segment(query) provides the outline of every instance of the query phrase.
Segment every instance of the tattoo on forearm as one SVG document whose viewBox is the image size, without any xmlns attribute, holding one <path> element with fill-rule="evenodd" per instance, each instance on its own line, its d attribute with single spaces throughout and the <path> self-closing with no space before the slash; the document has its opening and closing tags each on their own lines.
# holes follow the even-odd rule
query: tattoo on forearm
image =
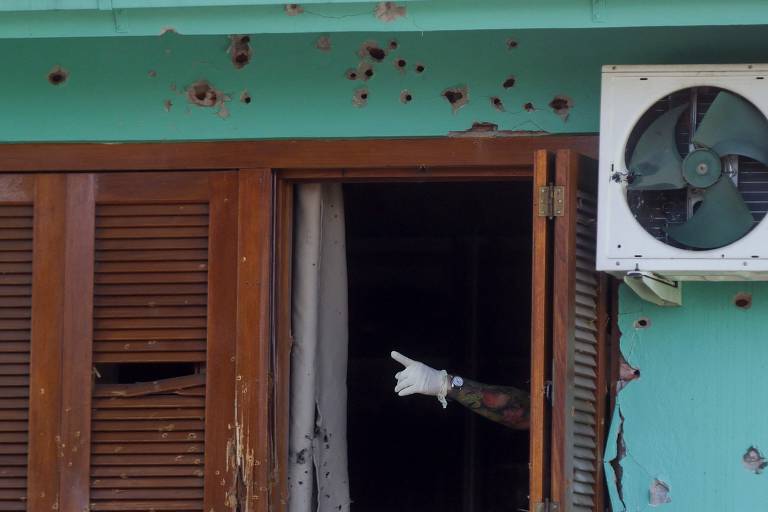
<svg viewBox="0 0 768 512">
<path fill-rule="evenodd" d="M 529 393 L 512 387 L 488 385 L 464 379 L 464 386 L 459 390 L 450 390 L 447 396 L 475 412 L 491 420 L 511 428 L 524 430 L 529 428 L 529 420 L 530 400 Z"/>
</svg>

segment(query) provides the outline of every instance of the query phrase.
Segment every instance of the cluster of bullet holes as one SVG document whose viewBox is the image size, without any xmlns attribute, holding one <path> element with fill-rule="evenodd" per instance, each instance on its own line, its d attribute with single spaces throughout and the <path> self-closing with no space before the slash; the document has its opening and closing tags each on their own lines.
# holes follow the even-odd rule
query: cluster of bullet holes
<svg viewBox="0 0 768 512">
<path fill-rule="evenodd" d="M 744 454 L 742 458 L 742 463 L 745 469 L 755 474 L 761 474 L 764 469 L 768 467 L 768 463 L 759 450 L 755 446 L 750 446 Z"/>
<path fill-rule="evenodd" d="M 69 72 L 59 66 L 55 66 L 49 73 L 47 78 L 50 84 L 58 86 L 64 84 L 68 78 Z"/>
<path fill-rule="evenodd" d="M 391 53 L 399 49 L 399 41 L 392 39 L 384 47 L 375 41 L 369 40 L 362 43 L 358 50 L 357 54 L 360 60 L 355 68 L 350 68 L 345 71 L 346 80 L 366 82 L 374 77 L 376 73 L 376 65 L 384 62 Z M 369 92 L 367 88 L 359 88 L 354 93 L 352 102 L 355 107 L 361 107 L 366 106 Z M 401 73 L 405 73 L 410 65 L 405 57 L 397 57 L 391 61 L 395 69 Z M 410 103 L 413 99 L 412 93 L 407 90 L 402 90 L 400 96 L 400 101 L 404 104 Z M 413 68 L 417 74 L 423 73 L 427 67 L 423 64 L 418 62 Z"/>
<path fill-rule="evenodd" d="M 233 65 L 237 69 L 241 69 L 247 65 L 250 61 L 252 56 L 252 49 L 250 45 L 250 36 L 246 35 L 230 35 L 230 44 L 229 51 Z"/>
<path fill-rule="evenodd" d="M 746 310 L 750 308 L 752 304 L 752 296 L 750 293 L 742 292 L 735 295 L 733 302 L 737 308 Z"/>
</svg>

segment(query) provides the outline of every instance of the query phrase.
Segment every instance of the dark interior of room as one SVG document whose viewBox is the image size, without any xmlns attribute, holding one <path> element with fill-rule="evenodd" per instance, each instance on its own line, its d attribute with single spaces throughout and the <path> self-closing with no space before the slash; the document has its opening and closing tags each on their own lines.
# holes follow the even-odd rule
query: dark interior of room
<svg viewBox="0 0 768 512">
<path fill-rule="evenodd" d="M 431 366 L 483 382 L 529 389 L 530 368 L 531 185 L 529 181 L 488 183 L 372 184 L 348 184 L 344 186 L 348 252 L 350 336 L 348 378 L 349 400 L 349 448 L 352 507 L 358 512 L 398 511 L 493 512 L 527 510 L 529 432 L 511 430 L 475 415 L 454 402 L 444 411 L 435 398 L 418 395 L 401 398 L 394 393 L 395 375 L 402 367 L 388 356 L 393 349 Z"/>
</svg>

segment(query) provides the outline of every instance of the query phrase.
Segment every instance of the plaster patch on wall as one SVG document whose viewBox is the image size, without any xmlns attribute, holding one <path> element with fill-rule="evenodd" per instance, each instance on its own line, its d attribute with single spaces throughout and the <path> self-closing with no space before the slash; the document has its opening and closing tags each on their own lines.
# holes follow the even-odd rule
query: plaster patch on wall
<svg viewBox="0 0 768 512">
<path fill-rule="evenodd" d="M 68 79 L 69 73 L 67 70 L 58 65 L 57 65 L 48 73 L 47 78 L 49 82 L 53 85 L 62 85 Z"/>
<path fill-rule="evenodd" d="M 667 503 L 671 503 L 670 490 L 671 490 L 669 484 L 658 479 L 654 479 L 651 483 L 649 490 L 649 505 L 654 506 L 662 505 Z"/>
<path fill-rule="evenodd" d="M 405 6 L 398 5 L 394 2 L 389 1 L 387 2 L 379 2 L 374 10 L 374 14 L 376 18 L 384 22 L 391 22 L 401 17 L 405 17 L 407 11 Z"/>
<path fill-rule="evenodd" d="M 468 87 L 465 85 L 445 89 L 441 94 L 448 102 L 451 106 L 454 114 L 461 108 L 467 104 L 469 100 L 468 91 Z"/>
<path fill-rule="evenodd" d="M 230 54 L 232 63 L 236 69 L 241 69 L 247 65 L 250 61 L 252 56 L 252 49 L 250 43 L 250 36 L 246 35 L 230 35 L 230 45 L 228 51 Z"/>
<path fill-rule="evenodd" d="M 315 43 L 315 48 L 319 50 L 329 52 L 332 48 L 332 44 L 330 36 L 326 35 L 318 37 Z"/>
<path fill-rule="evenodd" d="M 768 463 L 761 453 L 756 447 L 750 446 L 742 457 L 742 464 L 747 470 L 756 474 L 761 474 L 764 468 L 768 467 Z"/>
<path fill-rule="evenodd" d="M 289 16 L 296 16 L 301 14 L 304 13 L 304 8 L 299 4 L 286 4 L 284 10 L 285 8 L 285 13 Z"/>
</svg>

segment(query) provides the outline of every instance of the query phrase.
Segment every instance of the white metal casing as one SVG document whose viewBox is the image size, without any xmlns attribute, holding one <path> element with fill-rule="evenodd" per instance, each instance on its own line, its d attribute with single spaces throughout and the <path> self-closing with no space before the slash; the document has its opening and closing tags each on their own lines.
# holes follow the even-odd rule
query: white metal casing
<svg viewBox="0 0 768 512">
<path fill-rule="evenodd" d="M 611 65 L 603 66 L 601 102 L 597 256 L 597 269 L 619 275 L 634 270 L 654 272 L 674 280 L 768 280 L 768 221 L 761 222 L 743 238 L 727 246 L 713 250 L 697 251 L 675 248 L 655 239 L 635 219 L 626 201 L 626 182 L 616 183 L 611 178 L 614 172 L 627 170 L 625 159 L 626 143 L 634 126 L 642 115 L 659 100 L 669 94 L 682 89 L 699 86 L 713 86 L 732 91 L 751 101 L 764 115 L 768 115 L 768 64 L 740 64 L 736 65 Z"/>
</svg>

